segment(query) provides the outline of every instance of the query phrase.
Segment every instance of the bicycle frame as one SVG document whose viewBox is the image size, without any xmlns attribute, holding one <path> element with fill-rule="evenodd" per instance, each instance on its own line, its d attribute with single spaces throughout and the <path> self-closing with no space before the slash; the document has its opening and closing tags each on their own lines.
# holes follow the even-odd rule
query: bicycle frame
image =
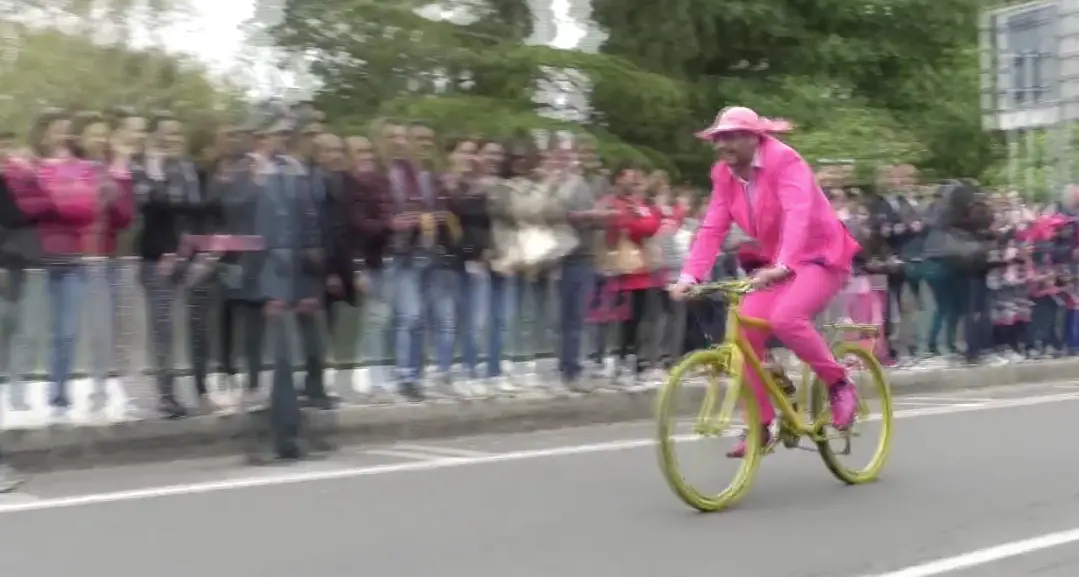
<svg viewBox="0 0 1079 577">
<path fill-rule="evenodd" d="M 727 305 L 725 340 L 712 348 L 722 350 L 731 350 L 734 354 L 727 360 L 730 377 L 740 380 L 744 379 L 746 362 L 761 380 L 773 404 L 779 411 L 783 420 L 794 433 L 808 437 L 819 442 L 825 438 L 818 433 L 827 422 L 827 416 L 823 414 L 813 421 L 803 420 L 786 395 L 780 388 L 760 357 L 756 354 L 744 333 L 746 327 L 761 330 L 770 330 L 766 320 L 742 316 L 738 311 L 744 295 L 724 294 Z M 846 323 L 829 323 L 822 326 L 822 332 L 829 335 L 829 347 L 845 340 L 842 335 L 851 331 L 872 339 L 871 346 L 875 346 L 881 332 L 878 326 L 870 324 Z M 809 412 L 810 405 L 808 397 L 814 374 L 810 367 L 803 366 L 800 382 L 797 386 L 795 402 Z M 718 386 L 706 389 L 703 406 L 698 418 L 700 423 L 709 422 L 715 403 Z M 738 387 L 728 387 L 721 407 L 732 406 L 737 399 Z M 725 429 L 726 423 L 712 425 L 713 430 Z"/>
</svg>

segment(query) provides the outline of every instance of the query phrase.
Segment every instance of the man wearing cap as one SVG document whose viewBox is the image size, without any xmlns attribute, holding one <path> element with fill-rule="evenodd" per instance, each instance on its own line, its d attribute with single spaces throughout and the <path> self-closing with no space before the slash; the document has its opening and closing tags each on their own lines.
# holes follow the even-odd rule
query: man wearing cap
<svg viewBox="0 0 1079 577">
<path fill-rule="evenodd" d="M 751 280 L 758 290 L 745 297 L 740 311 L 744 316 L 766 320 L 777 338 L 814 370 L 829 387 L 834 427 L 843 431 L 853 424 L 857 408 L 857 391 L 813 324 L 813 319 L 844 286 L 850 274 L 852 261 L 860 248 L 835 213 L 814 178 L 811 167 L 795 150 L 771 135 L 792 128 L 788 122 L 763 118 L 749 108 L 733 107 L 722 110 L 710 127 L 696 134 L 699 138 L 713 143 L 719 157 L 711 172 L 713 191 L 709 205 L 678 282 L 669 288 L 673 298 L 682 299 L 692 285 L 707 278 L 733 223 L 754 239 L 768 265 L 754 272 Z M 746 377 L 761 406 L 763 441 L 767 442 L 774 411 L 764 386 L 752 371 Z M 746 328 L 744 333 L 758 355 L 763 354 L 768 332 Z M 740 459 L 746 454 L 744 441 L 727 456 Z"/>
<path fill-rule="evenodd" d="M 294 313 L 301 334 L 314 330 L 310 319 L 318 310 L 323 288 L 322 240 L 316 207 L 310 191 L 310 173 L 302 163 L 285 152 L 285 144 L 295 133 L 295 123 L 288 111 L 273 105 L 257 111 L 250 123 L 254 137 L 253 150 L 226 177 L 229 191 L 221 196 L 227 219 L 237 238 L 258 239 L 258 246 L 237 247 L 243 252 L 232 281 L 236 297 L 255 306 L 245 308 L 247 320 L 244 327 L 246 356 L 251 368 L 247 393 L 249 398 L 256 394 L 261 363 L 263 339 L 271 345 L 274 364 L 270 417 L 278 457 L 295 458 L 301 456 L 298 441 L 300 417 L 292 373 L 292 357 L 289 318 Z M 303 334 L 304 343 L 320 342 L 319 335 Z M 322 354 L 305 351 L 309 359 Z"/>
</svg>

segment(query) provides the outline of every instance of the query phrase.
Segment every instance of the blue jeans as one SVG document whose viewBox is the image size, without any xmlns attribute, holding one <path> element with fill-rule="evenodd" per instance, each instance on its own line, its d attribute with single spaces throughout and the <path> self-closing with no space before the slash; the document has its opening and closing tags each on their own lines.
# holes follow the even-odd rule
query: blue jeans
<svg viewBox="0 0 1079 577">
<path fill-rule="evenodd" d="M 488 320 L 490 325 L 488 334 L 487 357 L 487 377 L 501 377 L 501 362 L 503 358 L 507 327 L 509 323 L 511 311 L 517 311 L 517 286 L 516 279 L 495 273 L 491 273 L 488 280 L 489 308 Z"/>
<path fill-rule="evenodd" d="M 517 277 L 511 281 L 514 286 L 508 301 L 508 311 L 510 316 L 508 320 L 509 330 L 514 347 L 515 356 L 523 356 L 530 361 L 534 361 L 538 355 L 549 353 L 546 348 L 552 312 L 550 308 L 551 289 L 548 276 L 545 274 L 533 279 Z"/>
<path fill-rule="evenodd" d="M 488 302 L 491 282 L 489 274 L 485 270 L 471 272 L 463 268 L 457 271 L 458 318 L 457 337 L 461 345 L 462 362 L 469 378 L 478 378 L 477 367 L 479 363 L 479 349 L 478 342 L 482 335 L 486 334 L 488 314 L 492 305 Z"/>
<path fill-rule="evenodd" d="M 67 396 L 67 384 L 70 379 L 75 360 L 78 332 L 81 319 L 82 307 L 87 291 L 86 269 L 80 264 L 53 266 L 47 269 L 47 289 L 51 312 L 51 337 L 49 378 L 53 386 L 50 403 L 56 407 L 69 407 L 70 401 Z"/>
<path fill-rule="evenodd" d="M 581 353 L 583 334 L 587 312 L 587 305 L 591 295 L 595 278 L 593 267 L 587 260 L 570 258 L 564 261 L 559 286 L 559 318 L 561 333 L 561 347 L 559 353 L 559 369 L 564 379 L 570 381 L 578 379 L 582 373 Z"/>
<path fill-rule="evenodd" d="M 88 300 L 87 320 L 93 332 L 90 347 L 91 375 L 95 383 L 94 404 L 103 402 L 106 392 L 106 385 L 115 355 L 115 329 L 120 275 L 119 262 L 112 259 L 102 259 L 86 263 L 55 265 L 47 269 L 46 285 L 51 309 L 51 346 L 50 377 L 53 387 L 50 403 L 55 407 L 62 408 L 70 405 L 67 393 L 67 384 L 71 377 L 77 351 L 78 335 L 84 307 Z"/>
<path fill-rule="evenodd" d="M 932 354 L 942 352 L 938 345 L 938 338 L 943 328 L 945 334 L 944 351 L 953 352 L 957 351 L 956 338 L 959 324 L 967 298 L 965 280 L 948 264 L 935 261 L 927 261 L 922 268 L 925 281 L 931 291 L 935 304 L 930 327 L 926 337 L 927 351 Z"/>
<path fill-rule="evenodd" d="M 368 365 L 368 372 L 372 386 L 380 388 L 385 386 L 390 380 L 388 367 L 384 365 L 394 356 L 392 352 L 395 344 L 396 334 L 392 329 L 394 325 L 393 300 L 388 271 L 374 269 L 365 272 L 369 286 L 368 292 L 362 296 L 360 335 L 356 347 L 356 356 Z"/>
<path fill-rule="evenodd" d="M 425 359 L 425 321 L 430 320 L 434 327 L 436 362 L 440 373 L 448 374 L 453 360 L 455 333 L 455 299 L 456 271 L 449 268 L 404 262 L 391 265 L 393 300 L 396 319 L 395 355 L 399 377 L 406 381 L 414 380 L 420 376 L 422 365 Z"/>
</svg>

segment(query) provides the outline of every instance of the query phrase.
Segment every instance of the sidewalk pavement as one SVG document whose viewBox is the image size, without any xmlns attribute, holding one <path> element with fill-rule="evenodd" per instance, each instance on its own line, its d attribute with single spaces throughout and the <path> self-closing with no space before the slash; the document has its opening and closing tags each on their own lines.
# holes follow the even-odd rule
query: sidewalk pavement
<svg viewBox="0 0 1079 577">
<path fill-rule="evenodd" d="M 334 411 L 305 411 L 311 430 L 331 447 L 352 443 L 375 443 L 496 433 L 515 433 L 596 424 L 625 422 L 652 418 L 656 389 L 640 390 L 604 390 L 585 395 L 502 398 L 462 401 L 450 400 L 411 404 L 375 405 L 346 404 Z M 176 421 L 154 419 L 100 423 L 86 422 L 30 429 L 11 429 L 0 432 L 0 447 L 14 463 L 31 468 L 63 468 L 87 465 L 168 460 L 218 454 L 238 454 L 253 440 L 260 422 L 258 412 L 253 416 L 238 414 L 193 417 Z M 914 394 L 993 386 L 1030 384 L 1079 380 L 1079 359 L 1069 358 L 993 366 L 889 371 L 890 381 L 895 394 Z M 689 391 L 681 396 L 692 406 Z M 689 388 L 700 397 L 703 388 Z"/>
</svg>

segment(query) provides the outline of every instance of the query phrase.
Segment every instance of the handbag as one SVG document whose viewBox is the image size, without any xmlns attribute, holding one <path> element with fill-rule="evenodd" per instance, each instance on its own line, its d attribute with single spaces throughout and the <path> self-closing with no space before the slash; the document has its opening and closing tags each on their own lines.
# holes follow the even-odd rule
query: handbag
<svg viewBox="0 0 1079 577">
<path fill-rule="evenodd" d="M 623 275 L 635 274 L 647 271 L 647 261 L 641 246 L 631 240 L 626 232 L 621 234 L 615 247 L 611 252 L 611 261 L 616 274 Z"/>
</svg>

